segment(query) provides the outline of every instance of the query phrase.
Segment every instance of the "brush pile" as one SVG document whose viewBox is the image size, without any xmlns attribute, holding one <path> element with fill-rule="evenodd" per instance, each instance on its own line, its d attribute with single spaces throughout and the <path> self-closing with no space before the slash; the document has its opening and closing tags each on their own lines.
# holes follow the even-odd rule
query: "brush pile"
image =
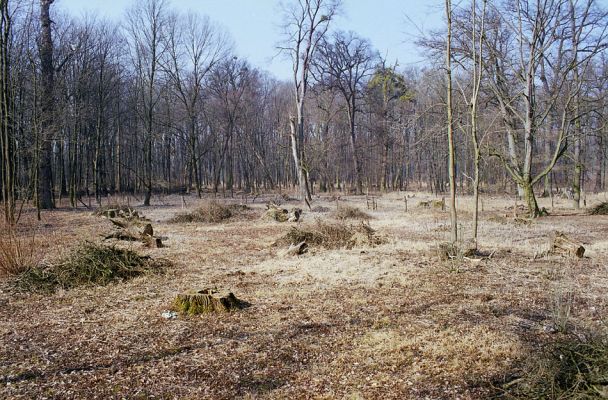
<svg viewBox="0 0 608 400">
<path fill-rule="evenodd" d="M 143 256 L 133 251 L 112 246 L 107 246 L 89 242 L 85 242 L 73 249 L 65 259 L 56 264 L 40 265 L 29 269 L 16 278 L 16 286 L 19 290 L 29 292 L 54 292 L 57 288 L 68 289 L 83 286 L 104 286 L 112 282 L 128 280 L 147 273 L 160 272 L 169 264 L 165 261 L 156 261 L 147 256 Z"/>
</svg>

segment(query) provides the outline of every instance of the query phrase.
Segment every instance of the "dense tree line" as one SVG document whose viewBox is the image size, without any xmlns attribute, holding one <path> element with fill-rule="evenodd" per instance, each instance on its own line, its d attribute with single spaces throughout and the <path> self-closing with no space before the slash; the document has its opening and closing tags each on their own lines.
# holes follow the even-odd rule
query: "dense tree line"
<svg viewBox="0 0 608 400">
<path fill-rule="evenodd" d="M 318 191 L 404 190 L 422 187 L 437 193 L 449 191 L 446 129 L 445 31 L 429 34 L 418 43 L 429 56 L 426 67 L 404 68 L 381 58 L 370 42 L 354 33 L 341 31 L 334 17 L 340 10 L 340 2 L 327 0 L 294 0 L 284 11 L 283 39 L 276 45 L 293 62 L 293 81 L 282 82 L 235 55 L 229 33 L 202 15 L 179 13 L 167 0 L 136 0 L 120 25 L 94 16 L 76 18 L 64 13 L 49 0 L 22 1 L 0 0 L 0 121 L 0 171 L 4 215 L 12 221 L 20 203 L 30 201 L 43 209 L 53 209 L 62 198 L 73 207 L 115 193 L 133 193 L 149 205 L 154 193 L 209 191 L 227 196 L 300 186 L 300 196 L 309 200 Z M 451 14 L 451 59 L 456 189 L 467 194 L 478 188 L 522 195 L 534 216 L 541 214 L 535 198 L 562 190 L 572 193 L 574 207 L 581 206 L 583 191 L 603 191 L 606 185 L 607 107 L 606 12 L 593 0 L 473 0 L 459 4 Z"/>
</svg>

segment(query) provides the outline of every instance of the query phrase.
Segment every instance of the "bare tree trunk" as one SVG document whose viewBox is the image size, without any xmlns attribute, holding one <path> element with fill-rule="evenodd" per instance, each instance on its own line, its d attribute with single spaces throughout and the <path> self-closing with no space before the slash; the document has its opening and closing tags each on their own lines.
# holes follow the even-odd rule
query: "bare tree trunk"
<svg viewBox="0 0 608 400">
<path fill-rule="evenodd" d="M 350 141 L 351 149 L 353 153 L 353 164 L 355 176 L 356 194 L 359 195 L 363 194 L 363 188 L 361 174 L 361 165 L 358 154 L 357 148 L 356 137 L 355 113 L 356 109 L 355 98 L 354 94 L 352 99 L 349 103 L 349 113 L 350 137 Z"/>
<path fill-rule="evenodd" d="M 452 11 L 451 0 L 445 0 L 447 24 L 446 57 L 447 102 L 447 125 L 448 147 L 448 162 L 450 189 L 450 209 L 451 231 L 451 242 L 456 243 L 458 238 L 457 231 L 456 193 L 455 164 L 455 155 L 453 129 L 452 100 L 452 78 L 451 55 L 451 48 L 452 34 L 451 27 Z"/>
<path fill-rule="evenodd" d="M 581 155 L 581 148 L 582 136 L 580 110 L 580 94 L 577 92 L 574 102 L 575 117 L 576 119 L 574 123 L 574 160 L 574 173 L 572 186 L 573 192 L 573 205 L 576 210 L 580 209 L 581 193 L 582 164 Z M 572 62 L 575 65 L 573 69 L 573 78 L 575 85 L 579 84 L 578 50 L 578 34 L 579 30 L 577 29 L 574 0 L 570 0 L 571 17 L 572 43 L 574 58 Z"/>
<path fill-rule="evenodd" d="M 52 190 L 52 155 L 54 96 L 54 77 L 53 54 L 53 46 L 51 30 L 50 7 L 54 0 L 40 0 L 40 16 L 41 30 L 39 50 L 41 66 L 42 93 L 41 94 L 41 129 L 42 133 L 41 142 L 40 167 L 39 178 L 39 200 L 41 209 L 51 209 L 55 207 Z"/>
<path fill-rule="evenodd" d="M 8 0 L 0 0 L 0 7 L 1 29 L 0 36 L 0 74 L 1 78 L 0 85 L 1 96 L 0 103 L 0 127 L 0 167 L 2 175 L 0 181 L 2 188 L 2 198 L 4 205 L 4 218 L 6 223 L 11 224 L 15 224 L 15 174 L 14 151 L 15 147 L 13 134 L 14 130 L 13 120 L 12 116 L 13 112 L 13 101 L 10 74 L 10 53 L 9 44 L 11 32 L 11 18 L 8 6 Z"/>
</svg>

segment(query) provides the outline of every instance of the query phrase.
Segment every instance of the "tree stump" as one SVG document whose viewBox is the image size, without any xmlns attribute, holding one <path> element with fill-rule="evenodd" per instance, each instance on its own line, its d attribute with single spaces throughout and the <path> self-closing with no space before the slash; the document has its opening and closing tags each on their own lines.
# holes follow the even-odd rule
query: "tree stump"
<svg viewBox="0 0 608 400">
<path fill-rule="evenodd" d="M 198 290 L 192 290 L 178 295 L 174 302 L 175 308 L 181 313 L 185 315 L 196 315 L 206 313 L 213 313 L 224 312 L 241 309 L 247 306 L 247 303 L 240 300 L 231 292 L 221 292 L 215 289 L 202 289 Z"/>
<path fill-rule="evenodd" d="M 582 258 L 584 256 L 585 250 L 584 246 L 580 243 L 568 238 L 564 233 L 556 232 L 554 236 L 550 245 L 549 254 L 563 255 L 565 256 Z"/>
</svg>

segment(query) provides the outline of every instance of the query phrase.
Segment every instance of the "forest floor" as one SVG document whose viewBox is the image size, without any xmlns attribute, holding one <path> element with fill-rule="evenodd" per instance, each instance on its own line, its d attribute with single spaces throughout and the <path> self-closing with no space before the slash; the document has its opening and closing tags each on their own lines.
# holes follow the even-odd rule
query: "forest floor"
<svg viewBox="0 0 608 400">
<path fill-rule="evenodd" d="M 301 223 L 279 223 L 260 219 L 271 196 L 257 198 L 247 216 L 216 224 L 169 223 L 169 219 L 184 210 L 179 195 L 153 199 L 155 205 L 136 209 L 152 221 L 156 233 L 165 238 L 166 248 L 145 249 L 139 244 L 126 245 L 150 256 L 171 260 L 173 265 L 165 274 L 144 276 L 103 287 L 83 287 L 47 295 L 15 293 L 7 280 L 0 283 L 0 398 L 23 399 L 63 398 L 68 399 L 234 399 L 480 399 L 500 395 L 500 388 L 521 377 L 530 363 L 543 357 L 546 346 L 569 334 L 555 331 L 560 324 L 578 335 L 606 331 L 608 311 L 608 216 L 588 216 L 585 210 L 574 212 L 568 200 L 557 200 L 553 209 L 548 199 L 539 199 L 552 215 L 527 223 L 512 218 L 513 199 L 484 196 L 478 247 L 493 256 L 476 264 L 466 259 L 440 260 L 429 249 L 449 238 L 449 212 L 416 206 L 420 201 L 434 198 L 424 193 L 403 192 L 377 196 L 377 211 L 367 210 L 365 196 L 343 196 L 339 203 L 355 206 L 371 215 L 370 225 L 387 240 L 383 245 L 334 250 L 315 248 L 298 257 L 284 257 L 274 242 L 296 225 L 314 225 L 315 219 L 332 220 L 337 203 L 328 196 L 315 199 L 318 212 L 305 211 Z M 90 210 L 61 208 L 43 215 L 42 224 L 34 224 L 35 211 L 27 210 L 22 222 L 36 231 L 36 239 L 47 260 L 60 257 L 81 240 L 99 241 L 111 225 L 106 219 L 93 216 Z M 238 297 L 252 306 L 236 312 L 166 319 L 160 315 L 171 308 L 174 297 L 185 289 L 215 287 L 232 291 Z M 583 259 L 541 255 L 555 230 L 583 243 L 587 251 Z M 470 237 L 471 197 L 459 198 L 460 235 Z M 189 210 L 204 202 L 192 196 L 185 199 Z M 410 196 L 406 213 L 403 198 Z M 298 206 L 293 200 L 284 207 Z M 239 203 L 241 199 L 219 200 Z"/>
</svg>

